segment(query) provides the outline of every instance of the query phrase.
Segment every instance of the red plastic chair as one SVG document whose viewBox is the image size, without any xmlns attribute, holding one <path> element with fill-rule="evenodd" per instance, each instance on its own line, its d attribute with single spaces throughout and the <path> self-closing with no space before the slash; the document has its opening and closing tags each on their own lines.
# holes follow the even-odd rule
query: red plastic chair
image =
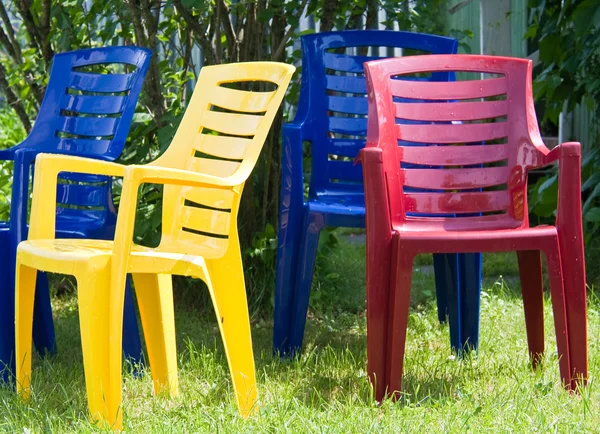
<svg viewBox="0 0 600 434">
<path fill-rule="evenodd" d="M 388 392 L 397 397 L 401 387 L 413 259 L 420 253 L 483 252 L 518 251 L 518 256 L 530 356 L 535 367 L 544 349 L 542 266 L 540 250 L 545 253 L 548 265 L 561 377 L 567 388 L 574 388 L 579 379 L 584 384 L 587 377 L 587 338 L 585 272 L 581 211 L 580 143 L 564 143 L 549 151 L 542 142 L 534 109 L 531 78 L 532 62 L 528 60 L 486 56 L 456 55 L 429 55 L 389 59 L 365 63 L 369 102 L 367 147 L 361 151 L 365 185 L 367 241 L 367 288 L 369 299 L 378 301 L 367 306 L 367 316 L 376 316 L 389 309 L 385 375 L 369 364 L 370 377 L 375 383 L 376 398 L 380 401 Z M 559 161 L 559 198 L 556 226 L 529 227 L 527 208 L 527 172 L 550 163 Z M 401 80 L 403 76 L 447 70 L 494 74 L 497 78 L 438 83 Z M 403 146 L 404 142 L 456 144 L 442 147 Z M 387 293 L 378 276 L 388 274 L 389 298 L 374 295 Z M 456 214 L 466 214 L 463 218 L 427 217 L 418 214 Z M 398 124 L 404 120 L 429 121 L 427 125 Z M 420 188 L 419 192 L 405 192 L 404 187 Z M 407 163 L 422 165 L 416 168 L 404 168 Z M 430 169 L 426 166 L 445 166 L 444 170 Z M 387 252 L 387 260 L 381 260 L 381 251 Z M 409 102 L 395 102 L 400 98 L 413 100 Z M 438 194 L 428 190 L 448 190 Z M 448 124 L 448 121 L 463 121 L 459 124 Z M 370 334 L 368 340 L 381 339 Z"/>
</svg>

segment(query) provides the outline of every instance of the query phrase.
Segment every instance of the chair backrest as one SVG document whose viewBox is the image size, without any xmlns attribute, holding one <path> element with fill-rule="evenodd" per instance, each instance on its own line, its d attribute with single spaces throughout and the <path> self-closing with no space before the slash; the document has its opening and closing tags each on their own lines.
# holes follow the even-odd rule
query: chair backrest
<svg viewBox="0 0 600 434">
<path fill-rule="evenodd" d="M 375 143 L 384 150 L 384 163 L 393 222 L 438 219 L 447 214 L 467 215 L 481 212 L 481 217 L 467 217 L 475 221 L 503 221 L 508 228 L 527 224 L 527 168 L 539 165 L 541 154 L 537 147 L 541 142 L 533 102 L 531 76 L 532 64 L 530 60 L 487 56 L 465 55 L 437 55 L 385 60 L 365 64 L 369 93 L 369 116 L 368 141 Z M 409 75 L 447 71 L 471 73 L 475 79 L 444 83 L 420 83 L 403 80 Z M 445 144 L 450 146 L 414 146 L 424 142 Z M 420 125 L 406 124 L 405 120 L 427 122 Z M 443 169 L 431 169 L 430 166 L 443 166 Z M 408 192 L 408 188 L 419 190 Z"/>
<path fill-rule="evenodd" d="M 238 176 L 246 180 L 256 163 L 273 121 L 280 107 L 295 68 L 287 64 L 272 62 L 250 62 L 202 67 L 196 88 L 173 140 L 166 152 L 152 164 L 202 173 L 220 177 Z M 243 183 L 235 188 L 229 189 L 168 186 L 164 187 L 162 233 L 159 249 L 189 254 L 201 254 L 206 257 L 218 257 L 225 253 L 231 235 L 237 237 L 237 215 Z M 251 88 L 259 91 L 244 90 Z"/>
<path fill-rule="evenodd" d="M 309 196 L 313 199 L 330 193 L 351 192 L 358 194 L 361 201 L 363 191 L 361 167 L 352 161 L 365 145 L 367 126 L 367 111 L 366 84 L 362 62 L 393 56 L 412 54 L 456 54 L 457 41 L 451 38 L 417 33 L 390 31 L 360 30 L 323 33 L 302 36 L 302 66 L 303 70 L 299 105 L 296 119 L 304 120 L 303 138 L 311 143 L 311 175 Z M 444 71 L 424 80 L 447 81 L 454 78 Z"/>
<path fill-rule="evenodd" d="M 22 145 L 42 152 L 59 153 L 108 160 L 116 160 L 123 150 L 136 106 L 151 57 L 151 50 L 137 47 L 105 47 L 66 52 L 54 56 L 47 88 L 38 115 L 31 132 Z M 108 209 L 112 206 L 110 192 L 110 179 L 102 176 L 63 174 L 60 178 L 57 194 L 57 219 L 85 217 L 86 221 L 102 220 Z"/>
</svg>

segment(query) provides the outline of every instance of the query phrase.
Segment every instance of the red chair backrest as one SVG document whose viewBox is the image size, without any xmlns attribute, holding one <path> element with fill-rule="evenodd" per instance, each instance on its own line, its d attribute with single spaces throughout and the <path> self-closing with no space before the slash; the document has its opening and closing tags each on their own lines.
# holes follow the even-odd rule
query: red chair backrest
<svg viewBox="0 0 600 434">
<path fill-rule="evenodd" d="M 506 221 L 506 227 L 527 226 L 527 168 L 540 165 L 542 155 L 537 147 L 541 142 L 533 103 L 531 75 L 532 64 L 530 60 L 476 55 L 431 55 L 389 59 L 365 63 L 369 103 L 368 143 L 384 149 L 384 165 L 390 198 L 390 209 L 393 222 L 447 218 L 450 214 L 465 215 L 481 214 L 481 217 L 470 217 L 473 221 L 484 220 Z M 409 76 L 437 71 L 449 71 L 490 74 L 495 77 L 461 81 L 459 73 L 456 82 L 423 82 L 406 80 Z M 418 146 L 419 143 L 440 143 L 454 146 Z M 420 190 L 405 192 L 403 187 L 412 187 Z"/>
</svg>

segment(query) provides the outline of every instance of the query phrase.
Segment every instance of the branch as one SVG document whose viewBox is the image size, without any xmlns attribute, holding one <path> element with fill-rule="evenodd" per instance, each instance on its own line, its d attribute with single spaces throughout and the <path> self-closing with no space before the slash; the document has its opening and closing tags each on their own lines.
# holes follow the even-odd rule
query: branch
<svg viewBox="0 0 600 434">
<path fill-rule="evenodd" d="M 321 17 L 320 30 L 322 32 L 330 32 L 333 28 L 333 18 L 337 9 L 339 4 L 339 0 L 330 0 L 325 2 L 323 9 L 323 16 Z"/>
<path fill-rule="evenodd" d="M 196 37 L 204 55 L 207 64 L 215 64 L 215 53 L 212 46 L 206 36 L 206 31 L 187 9 L 182 5 L 180 0 L 174 0 L 174 4 L 179 14 L 183 19 Z"/>
<path fill-rule="evenodd" d="M 286 46 L 289 39 L 290 39 L 297 28 L 296 26 L 290 26 L 290 27 L 285 34 L 283 38 L 275 51 L 272 55 L 272 60 L 276 60 L 279 59 Z M 304 0 L 300 6 L 297 11 L 301 17 L 308 2 L 308 0 Z"/>
<path fill-rule="evenodd" d="M 216 0 L 219 2 L 218 9 L 225 33 L 227 38 L 228 44 L 228 48 L 230 60 L 239 61 L 239 42 L 236 36 L 235 32 L 230 16 L 230 10 L 224 2 L 224 0 Z"/>
<path fill-rule="evenodd" d="M 36 25 L 26 0 L 19 0 L 15 2 L 16 4 L 26 29 L 29 39 L 31 45 L 38 50 L 41 51 L 41 46 L 40 42 L 42 38 Z"/>
<path fill-rule="evenodd" d="M 47 66 L 49 65 L 52 59 L 54 53 L 51 47 L 51 42 L 49 37 L 50 31 L 51 1 L 52 0 L 42 0 L 42 9 L 39 29 L 42 52 Z"/>
<path fill-rule="evenodd" d="M 2 1 L 0 1 L 0 16 L 6 28 L 6 32 L 11 43 L 14 51 L 17 57 L 21 58 L 22 56 L 20 46 L 16 38 L 13 27 L 4 5 Z"/>
<path fill-rule="evenodd" d="M 138 45 L 143 46 L 147 46 L 147 40 L 142 23 L 140 12 L 140 6 L 137 0 L 125 0 L 128 6 L 131 13 L 132 18 L 132 22 L 134 29 L 134 31 Z"/>
<path fill-rule="evenodd" d="M 23 105 L 21 101 L 17 97 L 10 86 L 6 78 L 6 71 L 3 65 L 0 63 L 0 87 L 3 91 L 6 97 L 6 99 L 10 107 L 15 111 L 22 123 L 28 134 L 31 129 L 31 124 L 29 118 Z"/>
</svg>

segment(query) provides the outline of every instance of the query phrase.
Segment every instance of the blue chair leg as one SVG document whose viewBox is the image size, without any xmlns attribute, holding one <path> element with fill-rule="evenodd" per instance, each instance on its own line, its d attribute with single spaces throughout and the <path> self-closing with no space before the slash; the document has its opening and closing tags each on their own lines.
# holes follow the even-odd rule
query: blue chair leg
<svg viewBox="0 0 600 434">
<path fill-rule="evenodd" d="M 34 303 L 33 336 L 33 340 L 36 348 L 42 356 L 47 354 L 56 352 L 55 331 L 53 322 L 49 288 L 47 274 L 44 272 L 37 272 L 36 289 Z"/>
<path fill-rule="evenodd" d="M 447 285 L 454 283 L 448 278 L 452 277 L 447 273 L 451 270 L 447 269 L 448 265 L 446 261 L 445 254 L 433 254 L 435 286 L 436 292 L 436 302 L 438 310 L 438 321 L 442 323 L 446 322 L 448 318 L 448 294 Z"/>
<path fill-rule="evenodd" d="M 446 300 L 447 318 L 449 323 L 450 339 L 452 350 L 460 354 L 461 350 L 462 323 L 460 319 L 462 313 L 461 292 L 459 287 L 460 277 L 458 254 L 434 254 L 434 267 L 436 286 L 436 295 Z M 438 309 L 438 318 L 440 318 L 440 313 Z"/>
<path fill-rule="evenodd" d="M 126 283 L 126 287 L 124 303 L 123 342 L 123 350 L 125 359 L 130 361 L 135 366 L 142 363 L 143 355 L 139 328 L 137 318 L 130 275 L 128 277 Z"/>
<path fill-rule="evenodd" d="M 0 272 L 4 278 L 0 279 L 0 369 L 2 379 L 6 384 L 11 381 L 14 370 L 14 354 L 15 340 L 14 317 L 14 284 L 13 263 L 7 247 L 9 244 L 8 237 L 10 232 L 6 231 L 0 231 L 0 236 L 5 238 L 0 240 L 0 245 L 4 247 L 0 251 Z"/>
<path fill-rule="evenodd" d="M 461 347 L 467 351 L 472 349 L 477 350 L 479 337 L 480 299 L 481 284 L 482 278 L 482 253 L 459 254 L 461 305 Z"/>
<path fill-rule="evenodd" d="M 277 253 L 274 310 L 273 353 L 282 356 L 286 356 L 290 349 L 290 334 L 292 314 L 296 284 L 296 273 L 298 261 L 298 252 L 301 241 L 304 207 L 296 207 L 292 210 L 288 209 L 280 215 L 280 221 L 278 235 L 278 248 Z"/>
<path fill-rule="evenodd" d="M 306 210 L 303 228 L 304 235 L 301 241 L 297 266 L 298 268 L 296 278 L 297 282 L 292 315 L 289 350 L 292 355 L 299 351 L 302 346 L 307 315 L 313 275 L 316 259 L 320 232 L 324 225 L 324 218 L 323 214 L 317 213 L 312 213 Z"/>
</svg>

